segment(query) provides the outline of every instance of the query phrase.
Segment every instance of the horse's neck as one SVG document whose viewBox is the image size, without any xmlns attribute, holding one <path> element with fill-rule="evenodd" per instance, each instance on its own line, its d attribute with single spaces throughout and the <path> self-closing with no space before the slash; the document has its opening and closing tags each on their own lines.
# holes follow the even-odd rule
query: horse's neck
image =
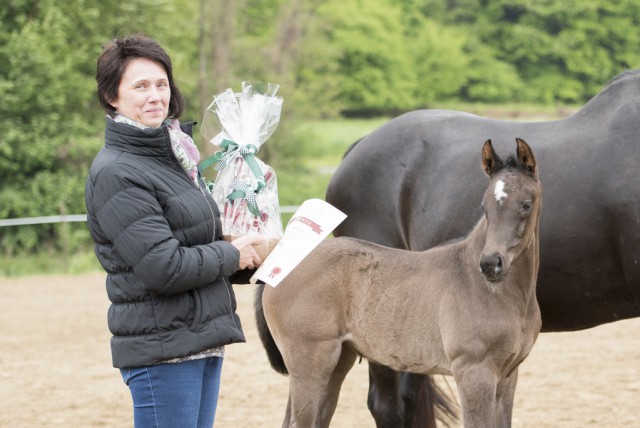
<svg viewBox="0 0 640 428">
<path fill-rule="evenodd" d="M 625 114 L 625 111 L 630 112 L 635 112 L 638 108 L 624 108 L 624 106 L 633 107 L 638 105 L 638 99 L 640 99 L 640 95 L 637 90 L 639 81 L 638 76 L 631 76 L 612 82 L 592 98 L 580 109 L 573 116 L 577 118 L 593 121 L 595 116 L 610 115 L 614 114 L 619 118 L 619 114 Z M 633 83 L 628 80 L 633 78 Z"/>
</svg>

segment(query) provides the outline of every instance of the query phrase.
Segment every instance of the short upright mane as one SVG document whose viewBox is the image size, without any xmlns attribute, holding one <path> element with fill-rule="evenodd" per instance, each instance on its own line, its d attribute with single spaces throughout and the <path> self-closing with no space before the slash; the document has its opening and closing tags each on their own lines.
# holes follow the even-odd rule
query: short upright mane
<svg viewBox="0 0 640 428">
<path fill-rule="evenodd" d="M 522 171 L 525 171 L 520 164 L 519 166 L 516 156 L 514 154 L 510 154 L 501 164 L 496 164 L 496 168 L 493 172 L 493 174 L 495 174 L 505 169 L 518 169 Z"/>
</svg>

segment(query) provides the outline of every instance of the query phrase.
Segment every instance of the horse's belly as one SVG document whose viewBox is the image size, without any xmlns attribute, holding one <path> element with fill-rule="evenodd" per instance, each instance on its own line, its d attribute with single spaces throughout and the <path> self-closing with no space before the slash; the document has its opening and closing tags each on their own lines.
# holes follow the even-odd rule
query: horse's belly
<svg viewBox="0 0 640 428">
<path fill-rule="evenodd" d="M 358 352 L 370 361 L 386 366 L 398 371 L 426 374 L 435 374 L 450 375 L 450 365 L 439 340 L 427 338 L 423 336 L 415 340 L 411 340 L 406 333 L 402 336 L 386 337 L 382 334 L 375 337 L 353 337 L 353 346 Z"/>
<path fill-rule="evenodd" d="M 367 358 L 368 360 L 391 368 L 397 371 L 416 373 L 420 374 L 443 375 L 451 375 L 451 370 L 449 362 L 445 360 L 438 362 L 431 358 L 402 358 L 402 356 L 394 355 L 388 355 L 378 359 Z"/>
</svg>

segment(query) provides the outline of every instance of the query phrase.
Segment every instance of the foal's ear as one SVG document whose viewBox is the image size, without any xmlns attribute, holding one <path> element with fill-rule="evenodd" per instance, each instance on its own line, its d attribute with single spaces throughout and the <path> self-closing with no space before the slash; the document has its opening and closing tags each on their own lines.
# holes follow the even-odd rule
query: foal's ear
<svg viewBox="0 0 640 428">
<path fill-rule="evenodd" d="M 482 168 L 485 173 L 490 177 L 497 171 L 502 168 L 502 160 L 498 156 L 493 148 L 492 143 L 489 138 L 484 144 L 482 150 Z"/>
<path fill-rule="evenodd" d="M 519 138 L 516 138 L 517 146 L 517 154 L 518 162 L 519 166 L 523 168 L 530 176 L 537 180 L 538 178 L 538 173 L 536 161 L 532 151 L 529 145 L 523 140 Z"/>
</svg>

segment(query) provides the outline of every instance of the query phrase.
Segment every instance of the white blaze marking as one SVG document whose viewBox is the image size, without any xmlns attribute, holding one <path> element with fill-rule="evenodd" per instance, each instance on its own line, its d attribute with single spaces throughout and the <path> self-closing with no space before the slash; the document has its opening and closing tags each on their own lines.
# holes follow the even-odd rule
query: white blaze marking
<svg viewBox="0 0 640 428">
<path fill-rule="evenodd" d="M 494 193 L 496 201 L 500 204 L 502 201 L 502 199 L 507 197 L 508 195 L 504 190 L 505 182 L 501 180 L 499 180 L 496 184 L 494 189 Z"/>
</svg>

